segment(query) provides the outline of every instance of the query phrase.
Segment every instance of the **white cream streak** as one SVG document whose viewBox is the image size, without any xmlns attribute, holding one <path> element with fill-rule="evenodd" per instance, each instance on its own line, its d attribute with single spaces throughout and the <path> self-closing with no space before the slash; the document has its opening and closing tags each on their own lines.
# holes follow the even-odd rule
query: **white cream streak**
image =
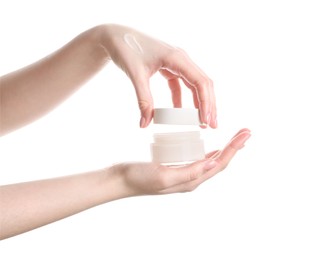
<svg viewBox="0 0 325 260">
<path fill-rule="evenodd" d="M 130 34 L 125 34 L 124 36 L 124 40 L 128 45 L 131 48 L 140 54 L 143 54 L 144 53 L 142 48 L 141 46 L 136 39 L 134 35 Z"/>
</svg>

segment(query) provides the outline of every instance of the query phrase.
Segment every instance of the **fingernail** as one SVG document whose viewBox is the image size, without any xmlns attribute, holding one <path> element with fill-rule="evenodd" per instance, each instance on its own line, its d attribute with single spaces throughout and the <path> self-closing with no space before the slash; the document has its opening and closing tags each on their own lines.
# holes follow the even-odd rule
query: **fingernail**
<svg viewBox="0 0 325 260">
<path fill-rule="evenodd" d="M 146 119 L 143 117 L 141 117 L 140 122 L 140 128 L 144 128 L 145 126 Z"/>
<path fill-rule="evenodd" d="M 214 119 L 214 125 L 216 129 L 218 126 L 217 118 Z"/>
<path fill-rule="evenodd" d="M 209 160 L 205 163 L 204 168 L 205 169 L 203 170 L 208 171 L 212 169 L 217 166 L 217 162 L 213 160 Z"/>
<path fill-rule="evenodd" d="M 206 121 L 201 121 L 200 123 L 200 127 L 203 128 L 207 128 L 208 124 L 209 124 L 207 118 L 203 119 Z"/>
<path fill-rule="evenodd" d="M 241 149 L 245 146 L 245 142 L 252 136 L 249 134 L 244 137 L 243 138 L 241 141 L 241 146 L 238 148 Z"/>
<path fill-rule="evenodd" d="M 206 119 L 208 126 L 210 124 L 211 116 L 210 112 L 209 114 L 208 112 Z"/>
</svg>

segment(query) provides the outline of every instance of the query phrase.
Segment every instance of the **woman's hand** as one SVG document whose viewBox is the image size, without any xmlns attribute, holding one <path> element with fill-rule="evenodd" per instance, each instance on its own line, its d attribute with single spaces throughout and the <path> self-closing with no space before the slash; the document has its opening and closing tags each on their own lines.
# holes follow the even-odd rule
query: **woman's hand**
<svg viewBox="0 0 325 260">
<path fill-rule="evenodd" d="M 107 61 L 112 60 L 129 76 L 135 88 L 141 113 L 140 127 L 146 127 L 152 119 L 153 113 L 153 102 L 149 86 L 149 78 L 158 71 L 165 77 L 171 90 L 174 107 L 181 107 L 181 89 L 179 79 L 192 91 L 195 108 L 199 108 L 202 125 L 209 125 L 213 128 L 217 127 L 215 98 L 212 81 L 190 59 L 185 52 L 141 33 L 133 29 L 118 25 L 99 25 L 82 33 L 57 51 L 41 60 L 21 69 L 0 77 L 0 85 L 1 99 L 0 104 L 1 118 L 0 135 L 4 135 L 37 119 L 50 111 L 78 89 L 87 81 L 103 68 Z"/>
<path fill-rule="evenodd" d="M 250 136 L 250 131 L 247 129 L 241 129 L 225 147 L 223 150 L 219 150 L 209 153 L 204 160 L 198 161 L 183 167 L 169 167 L 153 163 L 126 163 L 115 165 L 110 169 L 117 174 L 121 174 L 125 187 L 124 189 L 126 196 L 131 196 L 144 195 L 163 194 L 192 191 L 205 181 L 225 169 L 233 157 L 243 146 Z"/>
<path fill-rule="evenodd" d="M 135 88 L 141 114 L 140 127 L 147 127 L 153 117 L 153 102 L 149 86 L 149 80 L 152 75 L 159 71 L 167 80 L 172 96 L 174 107 L 181 107 L 181 88 L 179 80 L 181 79 L 186 86 L 192 91 L 195 108 L 199 108 L 200 114 L 200 120 L 203 125 L 209 125 L 213 128 L 217 128 L 215 97 L 212 80 L 196 65 L 192 61 L 184 51 L 178 48 L 173 47 L 163 42 L 150 37 L 133 29 L 118 25 L 106 25 L 102 26 L 103 32 L 102 45 L 107 52 L 109 57 L 129 76 Z"/>
<path fill-rule="evenodd" d="M 0 208 L 4 210 L 0 217 L 0 240 L 25 232 L 50 223 L 72 215 L 95 206 L 115 200 L 133 196 L 163 194 L 192 191 L 202 183 L 224 169 L 239 149 L 243 147 L 245 142 L 250 136 L 250 131 L 247 129 L 243 129 L 237 133 L 226 147 L 222 150 L 210 153 L 205 160 L 198 161 L 189 165 L 182 167 L 168 167 L 153 163 L 130 163 L 118 164 L 104 169 L 86 173 L 45 180 L 36 181 L 0 186 L 1 199 L 0 202 Z"/>
</svg>

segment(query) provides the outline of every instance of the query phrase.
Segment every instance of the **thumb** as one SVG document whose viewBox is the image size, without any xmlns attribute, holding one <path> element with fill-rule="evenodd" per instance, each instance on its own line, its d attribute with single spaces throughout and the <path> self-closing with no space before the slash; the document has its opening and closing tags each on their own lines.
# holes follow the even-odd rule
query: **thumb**
<svg viewBox="0 0 325 260">
<path fill-rule="evenodd" d="M 148 78 L 141 76 L 137 76 L 132 78 L 132 82 L 135 88 L 136 94 L 138 100 L 138 104 L 141 114 L 140 125 L 141 129 L 147 127 L 150 123 L 153 117 L 153 100 L 150 89 L 149 84 L 149 78 Z"/>
<path fill-rule="evenodd" d="M 182 184 L 194 181 L 198 179 L 204 174 L 215 167 L 217 165 L 216 161 L 209 159 L 204 159 L 182 167 L 174 168 L 172 173 L 172 174 L 168 175 L 171 186 Z"/>
<path fill-rule="evenodd" d="M 138 103 L 141 114 L 140 123 L 140 127 L 143 128 L 147 127 L 150 123 L 153 117 L 153 109 L 152 98 L 148 99 L 143 99 L 138 97 Z"/>
<path fill-rule="evenodd" d="M 177 168 L 169 168 L 169 174 L 166 173 L 164 174 L 166 183 L 168 183 L 168 187 L 162 191 L 166 194 L 169 193 L 174 193 L 179 192 L 192 191 L 206 179 L 201 177 L 206 173 L 207 173 L 214 168 L 218 164 L 214 160 L 207 159 L 198 161 L 186 166 Z"/>
</svg>

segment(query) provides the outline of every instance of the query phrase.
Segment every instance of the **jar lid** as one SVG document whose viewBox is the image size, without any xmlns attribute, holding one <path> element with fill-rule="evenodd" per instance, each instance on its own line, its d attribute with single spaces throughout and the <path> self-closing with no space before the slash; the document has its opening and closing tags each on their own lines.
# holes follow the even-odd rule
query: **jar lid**
<svg viewBox="0 0 325 260">
<path fill-rule="evenodd" d="M 200 125 L 199 113 L 199 109 L 189 108 L 157 108 L 155 109 L 154 110 L 154 115 L 153 120 L 154 124 L 161 124 L 180 125 Z"/>
</svg>

